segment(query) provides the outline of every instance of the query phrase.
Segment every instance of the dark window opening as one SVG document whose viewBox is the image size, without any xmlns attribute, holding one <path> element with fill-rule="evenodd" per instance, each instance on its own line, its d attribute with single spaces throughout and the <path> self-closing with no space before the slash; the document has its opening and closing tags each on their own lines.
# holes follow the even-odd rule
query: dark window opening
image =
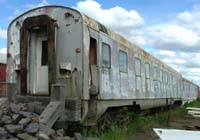
<svg viewBox="0 0 200 140">
<path fill-rule="evenodd" d="M 47 40 L 43 41 L 42 42 L 42 52 L 41 61 L 41 65 L 44 66 L 48 65 L 48 45 Z"/>
</svg>

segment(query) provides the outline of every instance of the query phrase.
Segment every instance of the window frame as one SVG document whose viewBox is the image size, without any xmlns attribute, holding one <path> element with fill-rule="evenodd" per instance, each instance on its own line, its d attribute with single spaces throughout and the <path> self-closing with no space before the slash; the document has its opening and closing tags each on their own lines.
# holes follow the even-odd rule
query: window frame
<svg viewBox="0 0 200 140">
<path fill-rule="evenodd" d="M 145 77 L 146 79 L 150 79 L 150 64 L 151 63 L 147 62 L 145 64 Z M 148 67 L 148 76 L 147 73 L 147 65 Z"/>
<path fill-rule="evenodd" d="M 125 51 L 120 49 L 118 53 L 119 57 L 119 71 L 123 73 L 128 73 L 128 53 Z M 123 68 L 122 70 L 120 65 L 121 63 L 120 59 L 121 60 L 120 58 L 121 54 L 120 56 L 121 52 L 123 54 L 125 54 L 126 58 L 126 68 L 124 72 Z"/>
<path fill-rule="evenodd" d="M 159 80 L 162 84 L 163 80 L 163 71 L 160 67 L 159 72 Z"/>
<path fill-rule="evenodd" d="M 156 66 L 154 66 L 153 69 L 153 80 L 156 81 L 157 81 L 157 77 L 158 77 L 157 71 L 158 67 Z"/>
<path fill-rule="evenodd" d="M 101 46 L 102 48 L 101 52 L 103 55 L 103 47 L 107 46 L 109 49 L 109 66 L 104 65 L 103 60 L 104 57 L 101 55 L 102 56 L 101 61 L 101 65 L 102 67 L 110 69 L 111 67 L 111 47 L 108 43 L 102 42 Z"/>
<path fill-rule="evenodd" d="M 139 77 L 141 77 L 141 59 L 138 57 L 134 57 L 135 71 L 135 75 Z M 136 59 L 139 63 L 140 68 L 139 70 L 139 74 L 138 75 L 137 70 L 136 65 L 137 67 L 136 63 Z"/>
</svg>

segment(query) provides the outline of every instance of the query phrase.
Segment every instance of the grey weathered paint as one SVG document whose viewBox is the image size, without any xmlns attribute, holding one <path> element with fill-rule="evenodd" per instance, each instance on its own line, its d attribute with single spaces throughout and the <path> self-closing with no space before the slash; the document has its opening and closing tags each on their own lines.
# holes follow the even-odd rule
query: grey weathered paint
<svg viewBox="0 0 200 140">
<path fill-rule="evenodd" d="M 8 31 L 8 52 L 13 56 L 8 59 L 7 76 L 7 82 L 16 83 L 17 89 L 17 93 L 20 94 L 20 86 L 19 77 L 17 73 L 18 69 L 18 65 L 20 65 L 20 46 L 19 41 L 20 34 L 19 29 L 15 24 L 22 25 L 24 20 L 28 17 L 42 15 L 46 15 L 55 20 L 58 25 L 56 37 L 56 77 L 56 83 L 66 84 L 66 102 L 73 100 L 74 105 L 77 100 L 82 102 L 81 106 L 82 112 L 81 117 L 81 121 L 87 118 L 88 114 L 93 115 L 95 121 L 108 107 L 132 105 L 134 102 L 144 108 L 153 107 L 167 104 L 169 101 L 165 98 L 169 98 L 171 103 L 176 100 L 182 100 L 195 99 L 198 86 L 184 79 L 182 81 L 182 75 L 173 69 L 135 45 L 131 43 L 121 36 L 113 32 L 94 20 L 83 14 L 73 9 L 59 6 L 46 6 L 48 7 L 43 7 L 32 10 L 16 18 L 10 25 Z M 95 98 L 91 98 L 89 92 L 89 84 L 88 80 L 89 74 L 89 43 L 90 37 L 96 38 L 98 46 L 97 50 L 98 54 L 97 63 L 97 81 L 99 90 L 99 94 Z M 102 52 L 101 47 L 103 42 L 110 45 L 111 49 L 111 68 L 109 69 L 101 67 L 101 58 Z M 165 82 L 158 79 L 154 80 L 154 66 L 171 75 L 180 81 L 179 87 L 175 81 L 172 87 L 172 80 Z M 119 57 L 118 55 L 120 49 L 128 53 L 128 73 L 123 73 L 119 71 Z M 136 91 L 136 85 L 137 83 L 135 69 L 135 58 L 139 58 L 141 61 L 141 76 L 138 80 L 141 81 L 141 88 Z M 69 76 L 60 74 L 60 67 L 61 63 L 71 63 L 71 70 L 72 74 Z M 145 64 L 147 61 L 150 65 L 150 76 L 148 82 L 150 86 L 147 87 L 145 73 Z M 190 92 L 183 91 L 183 85 L 189 85 L 192 87 Z M 78 47 L 80 49 L 80 53 L 75 52 Z M 160 70 L 155 73 L 160 73 Z M 71 122 L 74 119 L 70 118 Z"/>
</svg>

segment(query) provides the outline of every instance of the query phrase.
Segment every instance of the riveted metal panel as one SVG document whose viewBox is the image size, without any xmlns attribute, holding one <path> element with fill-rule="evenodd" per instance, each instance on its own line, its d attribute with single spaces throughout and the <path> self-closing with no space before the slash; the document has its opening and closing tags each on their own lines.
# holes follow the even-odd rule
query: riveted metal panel
<svg viewBox="0 0 200 140">
<path fill-rule="evenodd" d="M 83 52 L 84 54 L 83 45 L 83 26 L 82 17 L 80 13 L 70 8 L 55 6 L 48 6 L 34 9 L 29 11 L 18 17 L 10 24 L 8 31 L 8 52 L 12 55 L 8 59 L 8 64 L 7 73 L 8 77 L 6 81 L 16 83 L 19 88 L 20 85 L 18 71 L 23 75 L 27 75 L 26 63 L 27 59 L 20 59 L 20 55 L 25 58 L 27 54 L 24 51 L 28 48 L 25 45 L 23 50 L 20 46 L 23 46 L 23 42 L 27 41 L 20 42 L 20 38 L 23 39 L 29 32 L 25 32 L 20 35 L 20 30 L 23 31 L 22 25 L 23 25 L 25 20 L 31 17 L 35 17 L 40 19 L 34 22 L 35 25 L 39 25 L 39 22 L 45 24 L 44 18 L 38 18 L 42 15 L 50 17 L 52 22 L 55 22 L 55 24 L 50 24 L 50 26 L 54 26 L 53 29 L 57 27 L 57 31 L 55 34 L 52 29 L 47 32 L 52 36 L 49 36 L 49 46 L 53 46 L 51 48 L 56 50 L 49 52 L 49 69 L 54 69 L 50 75 L 49 79 L 55 79 L 49 81 L 56 81 L 58 82 L 60 78 L 66 85 L 66 82 L 68 87 L 69 93 L 68 91 L 68 96 L 73 96 L 81 97 L 83 88 L 82 81 L 83 80 L 82 76 Z M 60 67 L 61 63 L 71 63 L 71 71 L 74 76 L 68 80 L 67 80 L 65 75 L 60 75 Z M 26 92 L 26 88 L 20 88 L 25 90 L 23 91 L 18 90 L 17 92 L 19 93 L 23 92 L 24 93 Z M 22 83 L 21 87 L 25 87 L 27 83 L 25 82 L 20 82 Z M 25 76 L 21 76 L 21 81 L 25 81 L 27 80 L 22 78 Z M 67 12 L 70 16 L 66 16 Z M 76 94 L 71 92 L 78 92 Z M 26 26 L 32 26 L 29 24 Z M 79 49 L 79 52 L 75 51 Z M 20 64 L 22 66 L 19 68 Z"/>
</svg>

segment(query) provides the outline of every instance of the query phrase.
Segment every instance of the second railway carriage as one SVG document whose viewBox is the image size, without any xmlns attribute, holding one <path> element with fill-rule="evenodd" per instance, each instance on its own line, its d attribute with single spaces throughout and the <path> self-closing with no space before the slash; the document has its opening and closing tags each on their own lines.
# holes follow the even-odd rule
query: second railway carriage
<svg viewBox="0 0 200 140">
<path fill-rule="evenodd" d="M 49 104 L 55 107 L 55 111 L 63 108 L 62 112 L 56 112 L 61 115 L 63 120 L 76 122 L 93 123 L 109 108 L 124 106 L 137 106 L 143 109 L 167 105 L 175 103 L 180 103 L 184 100 L 193 99 L 197 98 L 197 88 L 198 86 L 182 78 L 181 74 L 146 52 L 142 49 L 131 43 L 121 36 L 113 32 L 100 23 L 83 14 L 76 10 L 70 8 L 59 6 L 47 6 L 31 10 L 21 15 L 12 21 L 8 29 L 7 70 L 7 82 L 9 86 L 9 98 L 19 101 L 41 101 L 44 103 Z M 48 107 L 43 111 L 48 114 Z M 50 115 L 57 114 L 51 112 Z"/>
</svg>

